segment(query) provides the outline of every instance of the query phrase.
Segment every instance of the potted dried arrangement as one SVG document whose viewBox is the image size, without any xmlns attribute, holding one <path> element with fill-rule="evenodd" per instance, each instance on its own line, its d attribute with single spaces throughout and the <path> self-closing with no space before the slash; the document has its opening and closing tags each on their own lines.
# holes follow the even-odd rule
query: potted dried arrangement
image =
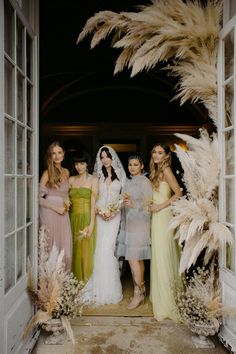
<svg viewBox="0 0 236 354">
<path fill-rule="evenodd" d="M 176 152 L 184 170 L 183 181 L 186 187 L 187 195 L 176 200 L 171 207 L 174 215 L 170 223 L 170 228 L 178 228 L 177 238 L 182 249 L 179 272 L 183 275 L 187 274 L 185 281 L 185 288 L 177 290 L 177 296 L 176 300 L 181 317 L 193 333 L 199 335 L 192 337 L 194 345 L 201 348 L 214 347 L 214 343 L 206 337 L 216 334 L 219 330 L 222 320 L 222 316 L 235 315 L 236 310 L 223 307 L 221 301 L 218 273 L 218 264 L 216 256 L 223 247 L 233 242 L 233 237 L 231 232 L 227 226 L 219 222 L 219 218 L 217 204 L 217 194 L 220 165 L 217 134 L 213 134 L 211 138 L 205 129 L 201 129 L 199 138 L 198 139 L 182 134 L 175 134 L 179 137 L 187 142 L 188 150 L 184 151 L 180 147 L 176 146 Z M 203 267 L 198 267 L 192 274 L 188 271 L 195 266 L 200 255 L 204 255 L 202 261 Z"/>
<path fill-rule="evenodd" d="M 184 288 L 178 288 L 176 292 L 176 301 L 182 320 L 195 335 L 196 336 L 192 336 L 192 341 L 197 348 L 212 348 L 216 345 L 209 338 L 209 336 L 213 336 L 219 331 L 222 320 L 222 315 L 227 314 L 227 310 L 220 304 L 220 292 L 217 268 L 217 264 L 212 260 L 210 267 L 204 268 L 198 267 L 190 278 L 187 275 L 184 282 Z"/>
<path fill-rule="evenodd" d="M 82 308 L 80 298 L 80 291 L 84 283 L 78 281 L 72 273 L 65 271 L 65 266 L 63 261 L 64 251 L 59 252 L 55 245 L 53 247 L 50 253 L 48 252 L 47 235 L 47 230 L 42 226 L 39 231 L 39 256 L 38 279 L 38 287 L 35 286 L 30 264 L 30 262 L 28 268 L 28 292 L 34 304 L 36 305 L 37 311 L 29 323 L 24 333 L 25 337 L 35 326 L 39 325 L 45 330 L 53 333 L 47 337 L 45 343 L 48 344 L 62 344 L 65 340 L 64 334 L 66 333 L 74 344 L 75 342 L 70 320 L 78 314 Z"/>
</svg>

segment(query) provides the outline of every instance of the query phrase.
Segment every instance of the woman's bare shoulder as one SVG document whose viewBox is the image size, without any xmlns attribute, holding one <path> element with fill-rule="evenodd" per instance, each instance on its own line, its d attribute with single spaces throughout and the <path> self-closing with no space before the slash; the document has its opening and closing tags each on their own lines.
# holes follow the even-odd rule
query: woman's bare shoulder
<svg viewBox="0 0 236 354">
<path fill-rule="evenodd" d="M 70 175 L 70 174 L 69 170 L 67 168 L 63 168 L 63 172 L 68 179 Z"/>
<path fill-rule="evenodd" d="M 40 185 L 46 186 L 45 185 L 47 184 L 48 180 L 48 172 L 46 169 L 42 174 L 40 180 Z"/>
</svg>

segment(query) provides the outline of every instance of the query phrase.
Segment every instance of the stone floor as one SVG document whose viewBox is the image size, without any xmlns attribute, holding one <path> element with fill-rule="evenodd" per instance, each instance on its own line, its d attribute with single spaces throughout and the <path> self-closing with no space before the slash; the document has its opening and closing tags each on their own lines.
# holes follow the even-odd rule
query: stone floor
<svg viewBox="0 0 236 354">
<path fill-rule="evenodd" d="M 152 306 L 150 302 L 148 294 L 149 290 L 149 275 L 146 280 L 147 294 L 145 303 L 131 311 L 127 310 L 127 305 L 133 292 L 133 287 L 130 274 L 126 272 L 122 279 L 123 291 L 124 298 L 119 304 L 94 307 L 83 307 L 82 316 L 75 318 L 72 322 L 72 327 L 75 339 L 74 346 L 67 338 L 62 345 L 45 344 L 49 334 L 43 332 L 41 333 L 37 344 L 32 354 L 136 354 L 227 354 L 231 353 L 221 344 L 217 337 L 211 338 L 215 346 L 214 348 L 196 348 L 193 343 L 192 338 L 193 335 L 187 327 L 183 325 L 178 325 L 170 321 L 157 322 L 153 317 Z M 150 269 L 147 265 L 146 269 Z"/>
<path fill-rule="evenodd" d="M 67 338 L 64 344 L 58 345 L 51 345 L 43 343 L 47 337 L 46 332 L 40 335 L 39 340 L 34 349 L 33 354 L 101 354 L 105 353 L 110 354 L 197 354 L 201 353 L 206 354 L 228 354 L 230 353 L 219 341 L 216 336 L 211 339 L 215 346 L 214 348 L 196 348 L 193 343 L 192 338 L 192 334 L 186 326 L 174 324 L 172 321 L 157 322 L 153 317 L 123 317 L 101 316 L 82 316 L 73 320 L 72 324 L 75 340 L 74 346 Z"/>
</svg>

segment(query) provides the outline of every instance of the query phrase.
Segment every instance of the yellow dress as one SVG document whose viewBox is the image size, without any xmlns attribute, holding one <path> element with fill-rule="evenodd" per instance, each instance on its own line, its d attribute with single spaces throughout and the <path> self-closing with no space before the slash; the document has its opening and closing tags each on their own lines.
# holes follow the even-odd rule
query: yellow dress
<svg viewBox="0 0 236 354">
<path fill-rule="evenodd" d="M 152 240 L 151 248 L 152 252 L 151 261 L 150 299 L 152 303 L 154 316 L 157 320 L 170 319 L 176 322 L 180 322 L 180 319 L 175 301 L 174 286 L 179 284 L 180 280 L 178 271 L 179 267 L 179 247 L 177 242 L 174 238 L 175 234 L 174 230 L 168 230 L 170 220 L 172 217 L 172 213 L 169 206 L 158 212 L 152 214 L 152 230 L 151 234 Z M 155 203 L 159 204 L 164 202 L 171 197 L 172 192 L 167 182 L 163 181 L 159 185 L 159 190 L 153 192 L 153 199 Z"/>
<path fill-rule="evenodd" d="M 92 192 L 90 188 L 82 187 L 76 188 L 71 188 L 69 193 L 72 204 L 70 211 L 70 217 L 71 227 L 73 238 L 73 246 L 72 267 L 72 271 L 78 280 L 82 280 L 86 283 L 90 277 L 93 271 L 94 258 L 94 254 L 96 243 L 96 224 L 93 231 L 90 237 L 83 238 L 82 240 L 78 238 L 80 230 L 82 230 L 89 225 L 90 221 L 91 213 L 91 196 Z"/>
</svg>

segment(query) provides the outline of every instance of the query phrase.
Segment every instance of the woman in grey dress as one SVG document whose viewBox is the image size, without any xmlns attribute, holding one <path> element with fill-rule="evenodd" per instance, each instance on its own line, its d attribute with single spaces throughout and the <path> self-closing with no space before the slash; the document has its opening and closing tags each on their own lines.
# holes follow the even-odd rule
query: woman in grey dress
<svg viewBox="0 0 236 354">
<path fill-rule="evenodd" d="M 128 309 L 133 309 L 140 305 L 144 301 L 145 295 L 144 272 L 144 259 L 150 259 L 151 254 L 150 249 L 150 214 L 148 210 L 148 204 L 152 198 L 152 185 L 148 178 L 142 174 L 143 162 L 140 156 L 131 156 L 128 161 L 128 168 L 131 175 L 131 179 L 127 180 L 124 190 L 123 196 L 124 202 L 123 217 L 121 226 L 121 230 L 118 237 L 117 257 L 124 257 L 129 263 L 132 275 L 134 286 L 134 294 L 131 301 L 128 305 Z"/>
</svg>

